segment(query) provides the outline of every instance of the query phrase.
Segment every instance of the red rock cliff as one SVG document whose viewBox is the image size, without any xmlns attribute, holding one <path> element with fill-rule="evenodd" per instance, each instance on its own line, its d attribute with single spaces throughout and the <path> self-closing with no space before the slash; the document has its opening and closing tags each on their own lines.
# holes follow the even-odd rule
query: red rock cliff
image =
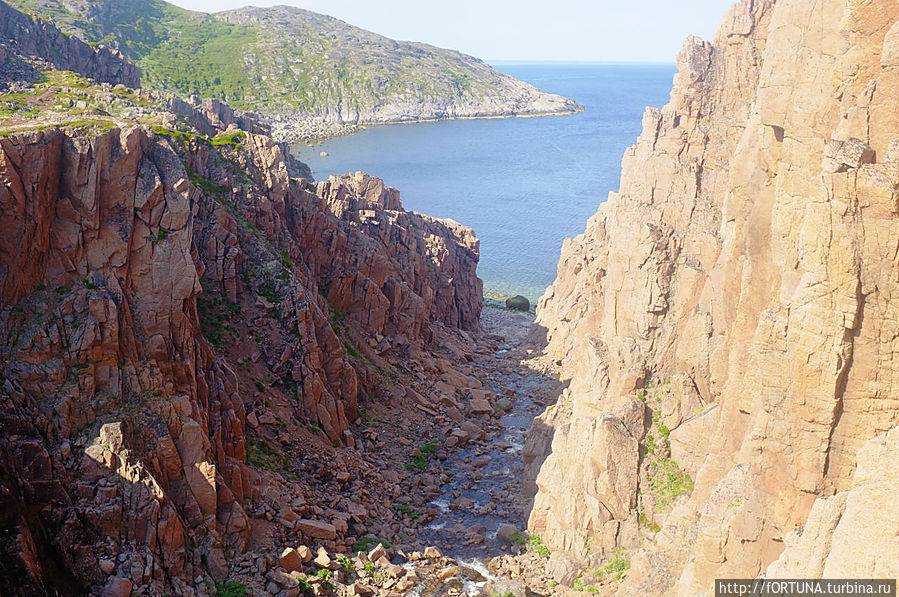
<svg viewBox="0 0 899 597">
<path fill-rule="evenodd" d="M 307 424 L 321 429 L 334 444 L 353 444 L 350 426 L 361 394 L 375 399 L 381 390 L 373 360 L 391 367 L 427 347 L 437 326 L 477 330 L 482 286 L 475 273 L 479 246 L 470 228 L 403 211 L 397 191 L 364 174 L 317 184 L 290 177 L 280 148 L 267 137 L 243 133 L 218 148 L 196 135 L 126 123 L 63 126 L 8 134 L 0 138 L 0 367 L 1 577 L 13 579 L 12 594 L 75 594 L 104 582 L 111 571 L 158 594 L 192 595 L 208 573 L 217 581 L 227 574 L 226 554 L 242 551 L 249 533 L 243 502 L 258 493 L 257 477 L 247 466 L 248 428 L 278 409 L 278 425 Z"/>
</svg>

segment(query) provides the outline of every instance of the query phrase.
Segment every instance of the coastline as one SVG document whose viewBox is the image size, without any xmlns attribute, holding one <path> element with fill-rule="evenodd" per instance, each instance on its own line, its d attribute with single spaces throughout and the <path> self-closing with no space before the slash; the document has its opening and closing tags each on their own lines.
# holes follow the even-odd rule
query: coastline
<svg viewBox="0 0 899 597">
<path fill-rule="evenodd" d="M 405 125 L 462 120 L 494 120 L 520 118 L 539 118 L 557 116 L 569 116 L 587 111 L 586 107 L 578 105 L 578 109 L 552 112 L 516 113 L 481 115 L 469 115 L 435 118 L 421 118 L 401 120 L 370 121 L 353 124 L 332 122 L 314 117 L 299 118 L 280 116 L 276 117 L 262 116 L 263 121 L 271 128 L 272 136 L 280 142 L 287 142 L 290 146 L 301 145 L 312 147 L 334 139 L 359 132 L 371 126 L 382 126 Z"/>
</svg>

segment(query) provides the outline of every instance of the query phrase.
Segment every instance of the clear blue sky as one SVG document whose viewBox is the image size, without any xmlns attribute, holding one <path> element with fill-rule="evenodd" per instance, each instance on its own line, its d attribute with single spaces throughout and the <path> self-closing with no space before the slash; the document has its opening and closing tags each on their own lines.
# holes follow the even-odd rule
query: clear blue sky
<svg viewBox="0 0 899 597">
<path fill-rule="evenodd" d="M 293 5 L 329 15 L 355 25 L 395 39 L 419 41 L 454 49 L 488 60 L 549 60 L 673 62 L 686 36 L 693 33 L 711 41 L 722 18 L 735 0 L 459 0 L 439 3 L 425 0 L 168 0 L 179 6 L 193 10 L 212 12 L 247 6 Z"/>
</svg>

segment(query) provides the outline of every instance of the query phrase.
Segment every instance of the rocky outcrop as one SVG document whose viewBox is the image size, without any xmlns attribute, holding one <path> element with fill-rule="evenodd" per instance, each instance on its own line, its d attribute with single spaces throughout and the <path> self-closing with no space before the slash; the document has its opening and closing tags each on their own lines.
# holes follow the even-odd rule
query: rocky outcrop
<svg viewBox="0 0 899 597">
<path fill-rule="evenodd" d="M 726 16 L 713 45 L 691 37 L 682 50 L 670 102 L 663 110 L 647 109 L 640 139 L 624 156 L 621 186 L 588 222 L 585 234 L 564 243 L 558 278 L 540 301 L 535 335 L 549 339 L 548 353 L 571 383 L 558 404 L 547 411 L 528 458 L 541 466 L 530 524 L 552 548 L 587 554 L 629 549 L 631 569 L 618 594 L 707 594 L 715 577 L 751 577 L 765 570 L 783 551 L 785 538 L 808 518 L 815 500 L 851 488 L 860 446 L 899 423 L 890 330 L 898 315 L 895 303 L 896 188 L 899 183 L 896 47 L 899 8 L 885 4 L 741 0 Z M 871 569 L 846 567 L 840 571 L 865 577 Z M 871 544 L 860 529 L 859 550 Z"/>
<path fill-rule="evenodd" d="M 120 83 L 133 88 L 140 87 L 140 71 L 116 50 L 104 47 L 93 47 L 78 39 L 64 34 L 50 23 L 24 14 L 0 1 L 0 76 L 7 71 L 5 64 L 11 57 L 2 55 L 4 51 L 12 55 L 19 54 L 28 57 L 37 57 L 50 63 L 54 69 L 72 71 L 100 82 L 110 83 L 114 85 Z M 21 77 L 21 73 L 13 70 L 14 79 Z"/>
<path fill-rule="evenodd" d="M 100 592 L 133 585 L 153 594 L 191 595 L 227 577 L 229 556 L 244 550 L 251 528 L 243 506 L 270 489 L 247 463 L 248 455 L 267 457 L 286 429 L 317 428 L 335 445 L 354 445 L 350 428 L 361 395 L 374 400 L 383 392 L 379 370 L 428 348 L 437 328 L 478 329 L 481 285 L 475 274 L 479 246 L 470 229 L 403 211 L 397 191 L 364 174 L 318 184 L 291 176 L 280 147 L 268 137 L 245 132 L 214 142 L 202 136 L 117 119 L 6 132 L 0 140 L 0 303 L 2 374 L 0 385 L 0 499 L 3 503 L 2 564 L 11 594 Z M 344 535 L 347 528 L 312 520 L 333 529 L 330 540 Z"/>
</svg>

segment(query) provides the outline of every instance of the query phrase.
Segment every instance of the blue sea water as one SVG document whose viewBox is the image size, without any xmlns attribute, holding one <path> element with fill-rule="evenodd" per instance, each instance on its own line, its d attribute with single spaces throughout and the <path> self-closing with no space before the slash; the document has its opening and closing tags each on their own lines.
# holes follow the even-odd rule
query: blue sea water
<svg viewBox="0 0 899 597">
<path fill-rule="evenodd" d="M 526 118 L 450 121 L 369 127 L 363 131 L 316 146 L 295 148 L 298 157 L 310 165 L 317 180 L 326 179 L 328 175 L 362 170 L 379 177 L 400 190 L 404 208 L 439 217 L 448 217 L 472 227 L 481 241 L 481 259 L 477 271 L 485 283 L 485 292 L 525 295 L 534 303 L 554 279 L 563 239 L 582 233 L 586 222 L 611 191 L 618 189 L 621 158 L 625 149 L 638 139 L 644 106 L 661 106 L 667 102 L 675 67 L 667 64 L 501 63 L 496 68 L 545 90 L 572 98 L 588 109 L 575 115 Z"/>
</svg>

